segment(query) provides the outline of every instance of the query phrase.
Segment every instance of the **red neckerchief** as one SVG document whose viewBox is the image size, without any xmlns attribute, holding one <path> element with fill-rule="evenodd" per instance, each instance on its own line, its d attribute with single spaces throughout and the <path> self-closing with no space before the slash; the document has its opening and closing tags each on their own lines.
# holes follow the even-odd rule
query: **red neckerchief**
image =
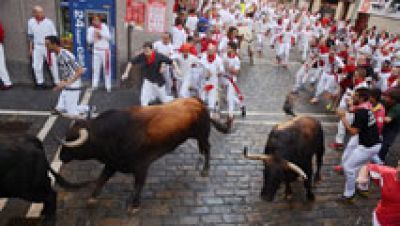
<svg viewBox="0 0 400 226">
<path fill-rule="evenodd" d="M 381 73 L 390 73 L 391 72 L 391 68 L 382 68 L 381 71 Z"/>
<path fill-rule="evenodd" d="M 396 39 L 395 37 L 392 41 L 392 43 L 396 43 L 398 40 L 397 36 Z"/>
<path fill-rule="evenodd" d="M 372 104 L 368 101 L 363 103 L 362 103 L 356 106 L 354 106 L 354 110 L 357 109 L 365 109 L 369 110 L 372 109 Z"/>
<path fill-rule="evenodd" d="M 333 56 L 329 55 L 328 59 L 330 64 L 334 64 L 335 60 L 335 56 Z"/>
<path fill-rule="evenodd" d="M 42 22 L 45 18 L 44 16 L 40 17 L 35 17 L 35 18 L 37 22 L 38 23 Z"/>
<path fill-rule="evenodd" d="M 97 25 L 95 25 L 93 26 L 97 29 L 101 29 L 101 23 Z"/>
<path fill-rule="evenodd" d="M 228 58 L 232 58 L 231 59 L 236 57 L 237 56 L 236 53 L 232 52 L 228 52 L 230 53 L 227 53 Z"/>
<path fill-rule="evenodd" d="M 213 54 L 209 55 L 211 54 L 207 54 L 207 59 L 209 63 L 213 63 L 214 62 L 216 58 L 216 54 L 215 53 Z"/>
<path fill-rule="evenodd" d="M 349 64 L 351 65 L 346 65 L 344 69 L 344 72 L 347 73 L 351 73 L 355 71 L 356 69 L 356 68 L 355 64 Z"/>
<path fill-rule="evenodd" d="M 396 75 L 390 75 L 388 79 L 387 78 L 388 86 L 391 87 L 393 83 L 397 80 L 398 76 Z"/>
<path fill-rule="evenodd" d="M 146 64 L 149 65 L 153 64 L 155 60 L 156 56 L 155 51 L 152 51 L 151 55 L 147 57 L 146 58 Z"/>
<path fill-rule="evenodd" d="M 360 78 L 356 78 L 355 80 L 354 78 L 354 87 L 355 87 L 362 83 L 363 81 L 364 83 L 364 79 Z"/>
</svg>

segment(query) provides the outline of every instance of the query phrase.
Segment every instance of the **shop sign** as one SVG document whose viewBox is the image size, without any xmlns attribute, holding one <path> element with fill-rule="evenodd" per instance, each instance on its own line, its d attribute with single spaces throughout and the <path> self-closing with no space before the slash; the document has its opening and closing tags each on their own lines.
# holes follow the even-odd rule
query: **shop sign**
<svg viewBox="0 0 400 226">
<path fill-rule="evenodd" d="M 85 67 L 85 42 L 84 44 L 85 37 L 83 37 L 85 33 L 85 28 L 84 11 L 79 9 L 75 9 L 73 12 L 74 17 L 73 18 L 75 21 L 75 28 L 74 26 L 75 32 L 75 41 L 77 57 L 78 61 L 82 67 Z"/>
</svg>

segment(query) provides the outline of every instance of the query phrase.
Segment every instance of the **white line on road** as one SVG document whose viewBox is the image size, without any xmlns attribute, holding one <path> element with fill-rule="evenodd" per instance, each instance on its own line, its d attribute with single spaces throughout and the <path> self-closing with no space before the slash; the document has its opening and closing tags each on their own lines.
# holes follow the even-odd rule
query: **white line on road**
<svg viewBox="0 0 400 226">
<path fill-rule="evenodd" d="M 27 218 L 35 218 L 40 217 L 40 214 L 43 208 L 43 204 L 39 203 L 35 203 L 31 205 L 26 215 Z M 50 164 L 54 171 L 58 173 L 60 171 L 62 164 L 62 163 L 59 158 L 60 150 L 61 150 L 61 146 L 59 146 L 56 152 L 52 162 Z M 82 97 L 81 104 L 83 105 L 87 105 L 89 102 L 92 95 L 92 93 L 91 89 L 87 89 L 84 94 L 83 99 Z M 52 181 L 53 185 L 54 183 L 54 178 Z M 73 123 L 73 121 L 71 124 L 72 127 Z"/>
<path fill-rule="evenodd" d="M 280 112 L 275 112 L 257 111 L 247 111 L 246 114 L 248 116 L 288 116 L 284 113 Z M 311 113 L 295 113 L 299 116 L 310 116 L 318 118 L 333 118 L 337 117 L 336 115 L 332 114 L 314 113 L 310 112 Z M 241 112 L 239 111 L 233 111 L 234 115 L 241 115 Z M 222 114 L 226 114 L 229 112 L 225 111 L 221 111 Z"/>
<path fill-rule="evenodd" d="M 0 115 L 9 115 L 26 116 L 50 116 L 51 114 L 51 112 L 49 111 L 36 111 L 18 110 L 0 110 Z"/>
<path fill-rule="evenodd" d="M 281 122 L 282 121 L 272 120 L 246 120 L 238 119 L 233 122 L 238 123 L 246 125 L 264 125 L 273 126 Z M 332 127 L 337 126 L 337 122 L 321 122 L 322 125 L 328 127 Z"/>
</svg>

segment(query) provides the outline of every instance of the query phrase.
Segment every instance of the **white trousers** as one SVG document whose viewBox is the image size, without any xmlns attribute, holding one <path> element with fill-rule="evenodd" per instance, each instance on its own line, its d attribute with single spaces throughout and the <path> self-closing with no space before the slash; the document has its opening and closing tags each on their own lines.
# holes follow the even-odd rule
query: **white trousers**
<svg viewBox="0 0 400 226">
<path fill-rule="evenodd" d="M 289 58 L 291 45 L 290 43 L 281 43 L 278 45 L 277 52 L 277 56 L 281 57 L 282 63 L 287 64 L 289 62 Z"/>
<path fill-rule="evenodd" d="M 344 152 L 342 159 L 342 164 L 344 171 L 346 179 L 345 185 L 345 189 L 343 195 L 346 197 L 350 197 L 354 195 L 356 187 L 356 179 L 360 168 L 364 165 L 368 163 L 374 156 L 378 154 L 381 147 L 380 143 L 370 147 L 366 147 L 362 145 L 357 144 L 353 151 L 350 150 L 346 155 L 346 157 Z M 368 188 L 368 184 L 362 188 L 363 189 Z"/>
<path fill-rule="evenodd" d="M 256 37 L 257 39 L 256 47 L 257 51 L 261 51 L 263 50 L 264 38 L 264 33 L 257 33 Z"/>
<path fill-rule="evenodd" d="M 36 84 L 40 85 L 44 83 L 43 68 L 44 59 L 49 64 L 48 59 L 48 52 L 45 46 L 41 46 L 35 45 L 33 50 L 32 59 L 32 64 L 34 71 L 36 79 Z M 55 53 L 51 53 L 50 58 L 51 56 L 51 65 L 49 65 L 50 69 L 53 79 L 54 84 L 59 84 L 58 66 L 56 61 L 56 57 Z"/>
<path fill-rule="evenodd" d="M 163 72 L 162 73 L 163 76 L 165 81 L 165 88 L 168 95 L 172 96 L 173 80 L 172 76 L 171 67 L 170 65 L 165 65 L 165 63 L 162 67 Z"/>
<path fill-rule="evenodd" d="M 201 97 L 201 98 L 207 105 L 210 110 L 215 111 L 217 110 L 218 96 L 218 78 L 211 78 L 210 80 L 205 82 L 204 86 L 211 85 L 214 87 L 211 90 L 207 91 L 202 88 Z"/>
<path fill-rule="evenodd" d="M 146 79 L 145 78 L 142 87 L 140 100 L 142 106 L 148 106 L 150 102 L 156 99 L 157 98 L 159 98 L 162 103 L 171 102 L 174 98 L 171 96 L 167 95 L 165 85 L 161 86 L 161 87 L 156 84 L 151 82 Z"/>
<path fill-rule="evenodd" d="M 98 88 L 98 84 L 100 79 L 101 68 L 103 68 L 105 87 L 107 91 L 111 91 L 112 84 L 111 79 L 112 81 L 111 74 L 111 55 L 109 50 L 97 50 L 95 49 L 93 52 L 93 68 L 92 87 L 94 88 Z M 108 60 L 108 64 L 107 66 L 107 62 Z"/>
<path fill-rule="evenodd" d="M 56 110 L 67 114 L 71 116 L 78 116 L 83 113 L 87 113 L 89 111 L 89 107 L 86 105 L 78 105 L 80 95 L 81 91 L 79 90 L 62 90 L 60 94 L 56 108 Z"/>
<path fill-rule="evenodd" d="M 318 98 L 324 91 L 328 92 L 332 94 L 336 93 L 337 85 L 336 81 L 335 80 L 335 76 L 327 73 L 325 72 L 323 72 L 319 81 L 316 88 L 315 97 Z"/>
<path fill-rule="evenodd" d="M 5 86 L 9 86 L 12 85 L 6 65 L 5 59 L 4 48 L 2 43 L 0 43 L 0 78 L 1 80 Z"/>
<path fill-rule="evenodd" d="M 380 224 L 376 214 L 376 212 L 374 209 L 372 216 L 373 214 L 372 219 L 372 225 L 375 226 L 381 226 L 381 224 Z"/>
<path fill-rule="evenodd" d="M 307 42 L 305 42 L 301 44 L 302 58 L 303 61 L 306 61 L 307 59 L 308 54 L 309 50 L 309 43 Z"/>
<path fill-rule="evenodd" d="M 233 117 L 235 109 L 237 105 L 243 106 L 243 104 L 241 100 L 240 100 L 236 91 L 232 83 L 226 78 L 224 78 L 224 82 L 227 87 L 227 99 L 228 115 L 231 117 Z M 235 82 L 237 82 L 237 79 L 234 75 L 233 80 Z"/>
<path fill-rule="evenodd" d="M 190 88 L 193 87 L 194 89 L 193 78 L 192 73 L 188 73 L 183 75 L 182 84 L 180 87 L 179 94 L 179 96 L 183 98 L 187 98 L 190 97 Z"/>
</svg>

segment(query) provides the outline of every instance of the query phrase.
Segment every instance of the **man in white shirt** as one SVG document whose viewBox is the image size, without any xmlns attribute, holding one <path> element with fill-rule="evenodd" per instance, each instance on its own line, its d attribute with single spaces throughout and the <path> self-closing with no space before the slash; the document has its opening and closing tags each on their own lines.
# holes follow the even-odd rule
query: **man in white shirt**
<svg viewBox="0 0 400 226">
<path fill-rule="evenodd" d="M 198 87 L 196 87 L 196 81 L 198 81 L 198 74 L 194 75 L 193 73 L 199 71 L 200 63 L 200 59 L 195 56 L 191 54 L 190 53 L 190 52 L 191 45 L 187 43 L 184 44 L 183 44 L 180 50 L 180 53 L 174 54 L 172 57 L 173 60 L 176 61 L 180 69 L 181 75 L 180 79 L 182 80 L 182 84 L 180 88 L 179 95 L 179 97 L 186 98 L 190 97 L 190 89 L 193 88 L 198 89 Z"/>
<path fill-rule="evenodd" d="M 167 32 L 166 32 L 162 35 L 161 40 L 156 41 L 153 45 L 153 49 L 157 52 L 162 54 L 168 57 L 171 57 L 174 51 L 174 47 L 171 42 L 171 34 Z M 171 71 L 171 67 L 168 65 L 163 65 L 162 68 L 163 73 L 162 73 L 165 80 L 167 93 L 168 94 L 172 96 L 173 94 L 173 90 L 174 82 L 173 77 Z"/>
<path fill-rule="evenodd" d="M 218 102 L 218 76 L 224 72 L 224 67 L 223 63 L 221 59 L 217 54 L 216 50 L 216 46 L 210 44 L 207 49 L 207 52 L 203 54 L 201 58 L 201 62 L 205 69 L 204 76 L 206 81 L 204 85 L 202 94 L 201 99 L 206 102 L 211 113 L 211 117 L 214 118 L 216 117 L 216 113 Z"/>
<path fill-rule="evenodd" d="M 36 86 L 39 88 L 44 88 L 43 65 L 43 61 L 45 58 L 50 68 L 54 83 L 58 85 L 59 80 L 57 64 L 54 62 L 56 58 L 54 53 L 50 53 L 45 46 L 45 37 L 50 36 L 56 36 L 57 34 L 54 24 L 51 20 L 45 17 L 43 8 L 39 6 L 35 6 L 33 9 L 33 16 L 28 22 L 28 27 L 29 49 L 29 53 L 32 58 L 32 63 L 36 80 Z"/>
<path fill-rule="evenodd" d="M 98 15 L 95 15 L 92 20 L 92 25 L 88 28 L 87 35 L 87 41 L 89 44 L 93 44 L 93 67 L 92 88 L 97 90 L 100 76 L 101 68 L 103 66 L 103 70 L 105 85 L 107 92 L 111 92 L 111 86 L 112 88 L 111 79 L 111 60 L 110 43 L 111 37 L 109 29 L 107 25 L 103 23 Z"/>
</svg>

